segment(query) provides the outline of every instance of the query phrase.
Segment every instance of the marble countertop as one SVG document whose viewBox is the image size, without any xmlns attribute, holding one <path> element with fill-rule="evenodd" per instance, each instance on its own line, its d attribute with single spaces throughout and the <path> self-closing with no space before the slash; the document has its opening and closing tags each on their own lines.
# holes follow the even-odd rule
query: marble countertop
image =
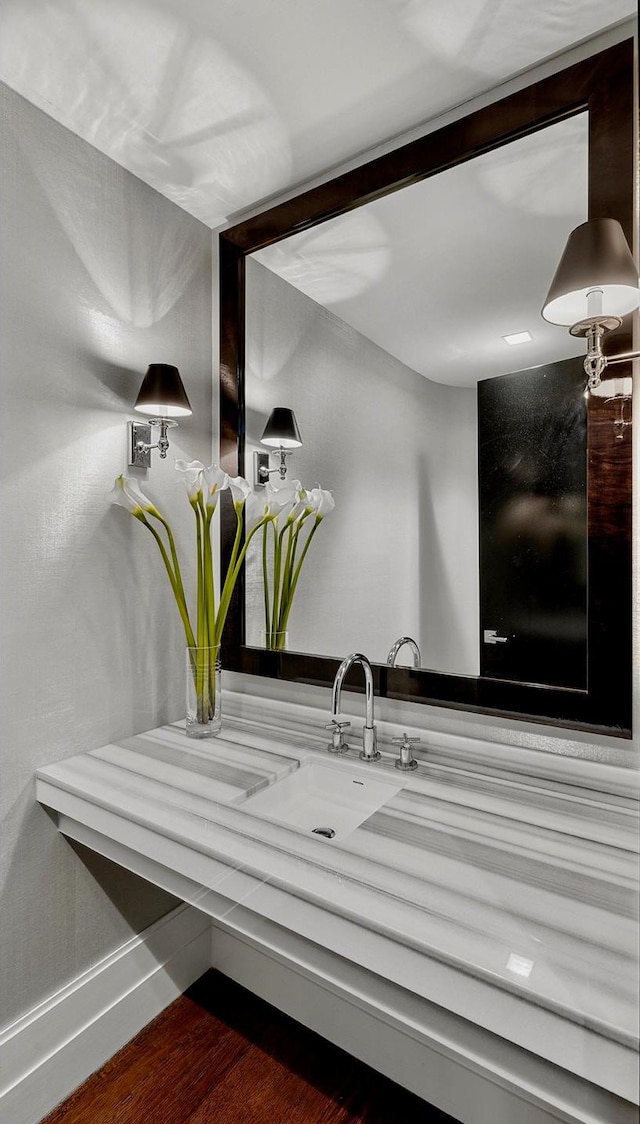
<svg viewBox="0 0 640 1124">
<path fill-rule="evenodd" d="M 629 784 L 612 783 L 589 789 L 565 763 L 556 778 L 522 759 L 488 762 L 472 745 L 444 746 L 423 736 L 417 771 L 403 774 L 392 767 L 397 750 L 381 730 L 382 761 L 360 766 L 403 787 L 394 797 L 342 840 L 323 839 L 256 814 L 247 798 L 311 760 L 327 761 L 325 715 L 306 707 L 225 697 L 223 734 L 206 742 L 186 738 L 179 725 L 162 727 L 42 768 L 37 775 L 37 797 L 43 804 L 144 851 L 152 858 L 174 846 L 197 856 L 197 884 L 257 911 L 270 909 L 268 891 L 286 892 L 290 907 L 278 906 L 278 921 L 395 982 L 554 1061 L 562 1054 L 565 1066 L 630 1099 L 630 1055 L 638 1045 L 638 832 L 637 801 Z M 310 931 L 304 907 L 317 911 Z M 176 856 L 181 875 L 194 873 Z"/>
</svg>

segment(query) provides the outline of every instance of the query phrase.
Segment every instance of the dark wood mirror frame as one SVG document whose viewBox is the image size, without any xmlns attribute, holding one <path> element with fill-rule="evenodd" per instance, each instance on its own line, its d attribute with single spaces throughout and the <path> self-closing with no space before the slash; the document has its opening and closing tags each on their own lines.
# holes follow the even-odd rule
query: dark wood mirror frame
<svg viewBox="0 0 640 1124">
<path fill-rule="evenodd" d="M 244 473 L 245 256 L 256 250 L 587 109 L 589 116 L 589 218 L 612 216 L 620 221 L 632 245 L 634 161 L 633 106 L 633 43 L 629 39 L 317 187 L 303 193 L 223 232 L 220 236 L 220 464 L 231 476 Z M 604 399 L 590 396 L 588 407 L 588 686 L 586 691 L 375 665 L 375 692 L 384 697 L 630 737 L 632 696 L 631 567 L 631 455 L 630 426 L 625 441 L 612 442 L 610 408 Z M 329 688 L 345 651 L 335 659 L 294 652 L 273 652 L 245 646 L 244 581 L 238 581 L 223 644 L 223 665 L 230 670 Z M 235 530 L 235 515 L 229 501 L 222 505 L 222 555 L 226 566 Z M 609 347 L 619 353 L 631 348 L 629 323 L 613 334 Z M 609 370 L 617 376 L 630 374 L 630 367 L 621 364 Z M 362 689 L 356 676 L 351 689 Z"/>
</svg>

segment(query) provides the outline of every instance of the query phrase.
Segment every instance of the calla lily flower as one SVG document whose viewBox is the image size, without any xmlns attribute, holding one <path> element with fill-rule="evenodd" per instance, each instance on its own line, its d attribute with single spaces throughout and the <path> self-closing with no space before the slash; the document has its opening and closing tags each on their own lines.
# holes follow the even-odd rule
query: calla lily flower
<svg viewBox="0 0 640 1124">
<path fill-rule="evenodd" d="M 302 487 L 299 481 L 287 482 L 280 487 L 276 487 L 268 480 L 265 486 L 265 514 L 269 514 L 277 517 L 289 504 L 292 507 L 299 502 L 300 494 Z"/>
<path fill-rule="evenodd" d="M 135 481 L 121 475 L 116 480 L 111 495 L 112 501 L 127 510 L 145 526 L 157 542 L 183 625 L 196 697 L 199 730 L 214 714 L 217 685 L 208 654 L 219 647 L 234 589 L 254 535 L 263 527 L 263 569 L 265 593 L 265 610 L 271 647 L 280 645 L 280 636 L 286 628 L 300 572 L 314 534 L 321 520 L 335 505 L 331 493 L 318 488 L 307 491 L 298 480 L 284 482 L 280 488 L 266 483 L 262 508 L 255 522 L 244 517 L 247 500 L 255 495 L 251 486 L 242 476 L 230 477 L 215 463 L 206 468 L 198 459 L 190 462 L 176 460 L 175 466 L 185 485 L 187 495 L 195 516 L 197 601 L 195 627 L 191 623 L 176 544 L 170 524 Z M 211 527 L 220 492 L 230 488 L 236 519 L 236 533 L 219 597 L 216 592 Z M 271 545 L 273 559 L 273 598 L 270 597 L 267 559 Z"/>
<path fill-rule="evenodd" d="M 150 499 L 141 491 L 136 482 L 121 474 L 116 480 L 110 494 L 113 503 L 123 507 L 137 518 L 144 517 L 145 512 L 161 519 L 159 511 Z"/>
<path fill-rule="evenodd" d="M 203 490 L 203 474 L 205 470 L 205 466 L 198 460 L 187 462 L 180 460 L 175 460 L 175 469 L 182 474 L 182 478 L 186 489 L 189 500 L 193 505 L 197 500 L 199 495 Z"/>
<path fill-rule="evenodd" d="M 202 476 L 204 497 L 207 509 L 212 512 L 216 508 L 220 492 L 228 488 L 230 483 L 230 477 L 218 466 L 214 464 L 203 470 Z"/>
<path fill-rule="evenodd" d="M 277 489 L 268 482 L 265 486 L 264 524 L 262 557 L 266 637 L 267 648 L 277 649 L 283 646 L 288 620 L 302 567 L 314 535 L 321 521 L 335 506 L 332 494 L 318 487 L 307 491 L 299 481 L 293 481 Z M 273 543 L 269 542 L 268 527 L 273 526 Z M 284 520 L 277 526 L 278 515 L 286 513 Z M 306 522 L 310 515 L 315 515 L 314 521 Z"/>
<path fill-rule="evenodd" d="M 228 477 L 228 484 L 232 495 L 234 506 L 237 511 L 243 507 L 253 490 L 251 486 L 244 477 L 239 476 L 237 477 Z"/>
<path fill-rule="evenodd" d="M 335 501 L 331 492 L 318 487 L 313 489 L 309 494 L 312 498 L 313 505 L 317 519 L 322 519 L 331 511 L 335 508 Z"/>
</svg>

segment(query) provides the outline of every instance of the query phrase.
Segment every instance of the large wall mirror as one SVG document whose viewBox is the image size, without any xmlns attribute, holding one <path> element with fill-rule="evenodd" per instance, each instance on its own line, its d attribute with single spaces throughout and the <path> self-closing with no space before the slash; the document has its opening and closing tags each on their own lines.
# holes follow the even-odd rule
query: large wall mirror
<svg viewBox="0 0 640 1124">
<path fill-rule="evenodd" d="M 539 310 L 568 233 L 587 217 L 617 217 L 631 242 L 633 191 L 633 46 L 627 41 L 224 232 L 221 236 L 221 461 L 228 472 L 253 477 L 252 461 L 267 416 L 274 405 L 294 408 L 305 442 L 290 461 L 289 475 L 332 490 L 337 505 L 313 542 L 290 620 L 287 651 L 262 649 L 260 554 L 248 555 L 244 580 L 237 590 L 225 644 L 225 666 L 255 674 L 330 686 L 341 658 L 360 649 L 375 663 L 376 689 L 386 696 L 631 735 L 631 430 L 625 399 L 584 395 L 583 342 L 541 320 Z M 407 634 L 417 642 L 398 652 L 396 667 L 386 664 L 393 642 Z M 612 351 L 630 347 L 627 324 L 610 338 Z M 223 550 L 230 548 L 234 513 L 223 515 Z M 511 345 L 503 337 L 529 330 L 531 342 Z M 609 369 L 620 380 L 631 373 L 621 365 Z"/>
</svg>

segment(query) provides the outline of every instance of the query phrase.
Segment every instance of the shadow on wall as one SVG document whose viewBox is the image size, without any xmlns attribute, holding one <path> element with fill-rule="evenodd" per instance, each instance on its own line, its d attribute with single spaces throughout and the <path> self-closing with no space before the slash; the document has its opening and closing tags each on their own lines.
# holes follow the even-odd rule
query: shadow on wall
<svg viewBox="0 0 640 1124">
<path fill-rule="evenodd" d="M 291 159 L 286 131 L 264 91 L 206 31 L 157 5 L 135 0 L 92 0 L 91 4 L 79 5 L 73 0 L 6 0 L 0 21 L 0 77 L 63 123 L 70 122 L 81 137 L 209 226 L 221 225 L 233 212 L 254 203 L 257 189 L 265 196 L 282 189 L 289 180 Z M 76 227 L 64 185 L 56 182 L 52 189 L 61 220 Z M 72 240 L 85 241 L 87 230 L 75 230 Z M 163 227 L 158 228 L 159 249 L 163 247 Z"/>
<path fill-rule="evenodd" d="M 173 209 L 169 221 L 166 200 L 149 191 L 144 214 L 138 208 L 124 207 L 121 191 L 121 171 L 101 154 L 87 145 L 68 146 L 59 143 L 59 133 L 45 117 L 34 114 L 29 117 L 29 125 L 16 137 L 18 145 L 55 216 L 105 304 L 103 308 L 96 308 L 91 292 L 87 291 L 83 312 L 89 321 L 98 351 L 115 342 L 110 336 L 119 336 L 119 324 L 145 329 L 158 322 L 174 307 L 203 263 L 203 240 L 191 217 L 178 209 Z"/>
<path fill-rule="evenodd" d="M 135 936 L 179 904 L 174 897 L 81 845 L 68 841 L 59 833 L 51 815 L 35 802 L 34 780 L 23 790 L 6 818 L 7 832 L 17 839 L 38 841 L 36 846 L 19 845 L 11 856 L 0 896 L 0 942 L 3 948 L 11 948 L 11 971 L 6 971 L 3 983 L 3 1026 L 17 1018 L 71 981 L 60 978 L 57 967 L 62 961 L 73 964 L 72 978 L 91 967 L 108 952 Z M 81 884 L 85 886 L 85 894 L 93 899 L 100 922 L 90 931 L 83 925 L 81 939 L 77 926 L 76 909 L 77 895 Z M 49 934 L 46 961 L 42 960 L 42 932 Z M 34 908 L 32 897 L 35 892 L 38 898 L 37 927 L 33 926 Z M 97 899 L 108 898 L 114 910 L 107 910 Z M 55 940 L 64 941 L 65 949 L 56 948 Z M 66 926 L 58 925 L 61 914 L 66 918 Z M 21 933 L 19 942 L 11 938 L 17 932 Z M 61 862 L 61 848 L 66 852 Z M 69 867 L 74 875 L 68 878 Z"/>
</svg>

